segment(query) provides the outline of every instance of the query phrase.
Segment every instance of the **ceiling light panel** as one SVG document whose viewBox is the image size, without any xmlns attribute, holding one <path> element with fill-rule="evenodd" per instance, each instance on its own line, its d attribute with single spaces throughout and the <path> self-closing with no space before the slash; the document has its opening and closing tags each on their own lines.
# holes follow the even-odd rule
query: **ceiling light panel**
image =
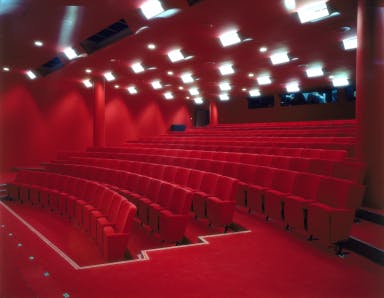
<svg viewBox="0 0 384 298">
<path fill-rule="evenodd" d="M 343 40 L 343 45 L 345 50 L 349 50 L 356 49 L 357 47 L 357 36 L 355 36 L 353 37 L 347 38 Z"/>
<path fill-rule="evenodd" d="M 229 82 L 221 82 L 219 85 L 221 91 L 227 91 L 231 90 L 231 86 Z"/>
<path fill-rule="evenodd" d="M 73 48 L 69 47 L 68 47 L 64 49 L 64 53 L 69 60 L 72 60 L 78 57 L 77 53 L 76 52 Z"/>
<path fill-rule="evenodd" d="M 183 60 L 184 60 L 184 56 L 182 52 L 181 53 L 181 49 L 174 49 L 176 50 L 169 51 L 168 54 L 167 54 L 171 62 L 177 62 Z"/>
<path fill-rule="evenodd" d="M 35 46 L 38 47 L 42 47 L 44 45 L 42 41 L 38 40 L 35 40 L 34 43 Z"/>
<path fill-rule="evenodd" d="M 190 95 L 194 96 L 199 95 L 199 91 L 197 87 L 193 87 L 189 89 L 189 91 Z"/>
<path fill-rule="evenodd" d="M 323 76 L 324 74 L 323 70 L 321 66 L 311 66 L 306 69 L 306 74 L 308 78 L 317 77 Z"/>
<path fill-rule="evenodd" d="M 347 77 L 343 76 L 335 76 L 332 80 L 333 86 L 336 87 L 340 87 L 347 86 L 349 85 L 349 81 Z"/>
<path fill-rule="evenodd" d="M 225 47 L 236 44 L 241 42 L 241 39 L 237 31 L 235 30 L 231 30 L 224 33 L 219 36 L 220 41 L 223 47 Z"/>
<path fill-rule="evenodd" d="M 36 74 L 32 71 L 30 70 L 29 70 L 26 72 L 26 76 L 27 75 L 29 79 L 33 80 L 37 78 Z"/>
<path fill-rule="evenodd" d="M 299 82 L 295 81 L 291 81 L 293 82 L 290 82 L 286 84 L 286 88 L 287 92 L 298 92 L 300 91 Z"/>
<path fill-rule="evenodd" d="M 296 1 L 294 0 L 284 0 L 284 4 L 287 10 L 292 10 L 296 8 Z"/>
<path fill-rule="evenodd" d="M 184 83 L 190 83 L 194 82 L 194 80 L 192 76 L 192 73 L 188 73 L 190 72 L 181 74 L 181 78 Z"/>
<path fill-rule="evenodd" d="M 112 72 L 108 71 L 109 72 L 105 72 L 103 75 L 104 77 L 108 82 L 113 81 L 116 79 Z"/>
<path fill-rule="evenodd" d="M 267 85 L 272 83 L 271 79 L 269 75 L 261 75 L 257 77 L 257 81 L 259 85 Z"/>
<path fill-rule="evenodd" d="M 85 79 L 82 81 L 83 85 L 87 88 L 89 88 L 93 87 L 93 84 L 90 79 Z"/>
<path fill-rule="evenodd" d="M 223 101 L 228 101 L 230 99 L 228 94 L 227 93 L 223 93 L 219 95 L 220 100 Z"/>
<path fill-rule="evenodd" d="M 137 94 L 138 92 L 135 86 L 129 86 L 127 89 L 130 94 Z"/>
<path fill-rule="evenodd" d="M 137 63 L 133 63 L 131 66 L 131 70 L 132 69 L 134 73 L 139 73 L 144 72 L 144 68 L 140 62 L 135 62 Z"/>
<path fill-rule="evenodd" d="M 139 7 L 146 18 L 146 19 L 150 19 L 158 15 L 164 11 L 164 9 L 161 2 L 157 0 L 147 0 Z"/>
<path fill-rule="evenodd" d="M 305 6 L 301 8 L 297 11 L 301 23 L 313 22 L 321 19 L 325 17 L 329 16 L 329 13 L 327 5 L 325 1 L 318 1 Z"/>
<path fill-rule="evenodd" d="M 203 97 L 197 97 L 193 99 L 196 105 L 197 104 L 203 104 L 204 102 L 202 98 Z"/>
<path fill-rule="evenodd" d="M 162 85 L 160 81 L 161 80 L 155 80 L 151 82 L 152 87 L 156 90 L 159 89 L 163 88 L 162 87 Z"/>
<path fill-rule="evenodd" d="M 170 100 L 174 98 L 173 94 L 171 93 L 173 92 L 165 92 L 163 95 L 165 99 Z"/>
<path fill-rule="evenodd" d="M 290 60 L 287 52 L 283 51 L 285 52 L 279 52 L 275 53 L 270 56 L 270 59 L 273 65 L 275 65 L 289 62 Z"/>
<path fill-rule="evenodd" d="M 9 72 L 10 70 L 10 68 L 6 66 L 5 66 L 1 69 L 5 72 Z"/>
<path fill-rule="evenodd" d="M 233 68 L 233 65 L 229 63 L 226 63 L 222 64 L 219 68 L 219 72 L 220 70 L 221 75 L 229 75 L 234 73 L 235 72 Z"/>
<path fill-rule="evenodd" d="M 249 90 L 249 95 L 252 97 L 256 97 L 261 95 L 260 90 L 256 88 Z"/>
</svg>

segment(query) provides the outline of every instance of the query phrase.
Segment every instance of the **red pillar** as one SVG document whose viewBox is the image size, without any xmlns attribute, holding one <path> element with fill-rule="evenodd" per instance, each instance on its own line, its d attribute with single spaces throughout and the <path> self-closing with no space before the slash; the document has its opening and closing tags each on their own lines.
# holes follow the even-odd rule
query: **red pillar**
<svg viewBox="0 0 384 298">
<path fill-rule="evenodd" d="M 218 124 L 218 110 L 216 101 L 211 101 L 210 104 L 209 108 L 210 110 L 210 126 L 213 126 Z"/>
<path fill-rule="evenodd" d="M 384 148 L 383 144 L 384 136 L 384 75 L 383 71 L 384 65 L 384 7 L 380 5 L 378 0 L 358 0 L 358 7 L 357 31 L 358 45 L 356 59 L 356 117 L 358 124 L 357 147 L 357 157 L 366 162 L 368 166 L 367 181 L 367 191 L 364 203 L 365 206 L 375 208 L 384 208 Z"/>
<path fill-rule="evenodd" d="M 96 147 L 101 147 L 105 146 L 105 82 L 100 79 L 95 81 L 95 96 L 94 100 L 93 121 L 94 119 L 93 126 L 94 130 L 93 137 L 93 145 Z"/>
</svg>

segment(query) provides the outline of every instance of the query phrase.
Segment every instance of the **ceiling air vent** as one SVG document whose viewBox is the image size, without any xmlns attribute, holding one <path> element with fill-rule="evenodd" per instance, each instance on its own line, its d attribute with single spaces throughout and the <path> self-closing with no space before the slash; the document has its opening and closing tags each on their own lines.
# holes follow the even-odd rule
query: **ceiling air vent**
<svg viewBox="0 0 384 298">
<path fill-rule="evenodd" d="M 88 54 L 90 54 L 106 46 L 119 40 L 128 35 L 132 34 L 132 32 L 129 28 L 125 20 L 121 19 L 117 22 L 116 22 L 84 40 L 80 44 Z"/>
<path fill-rule="evenodd" d="M 199 2 L 203 1 L 201 0 L 187 0 L 187 1 L 190 7 L 191 6 L 192 6 L 198 3 Z"/>
<path fill-rule="evenodd" d="M 46 76 L 51 73 L 63 67 L 64 65 L 60 58 L 56 56 L 54 58 L 37 68 L 37 72 L 42 76 Z"/>
</svg>

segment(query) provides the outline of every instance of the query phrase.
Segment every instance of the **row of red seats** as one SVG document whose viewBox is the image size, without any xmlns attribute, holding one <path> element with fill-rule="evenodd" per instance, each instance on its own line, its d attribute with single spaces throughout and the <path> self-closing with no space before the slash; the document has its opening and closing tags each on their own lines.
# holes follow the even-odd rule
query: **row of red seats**
<svg viewBox="0 0 384 298">
<path fill-rule="evenodd" d="M 222 150 L 227 151 L 250 152 L 256 152 L 260 151 L 262 147 L 270 147 L 267 150 L 272 147 L 276 148 L 295 148 L 337 150 L 341 150 L 346 151 L 348 156 L 353 157 L 355 153 L 355 144 L 339 143 L 332 142 L 328 143 L 310 142 L 264 142 L 242 141 L 224 141 L 204 140 L 202 141 L 196 140 L 189 142 L 176 142 L 178 141 L 170 142 L 149 142 L 133 141 L 127 142 L 127 146 L 131 146 L 135 147 L 140 146 L 150 147 L 148 146 L 167 148 L 184 149 L 188 149 L 192 150 L 196 149 L 201 150 L 220 151 Z"/>
<path fill-rule="evenodd" d="M 67 154 L 64 160 L 71 156 L 76 157 L 89 157 L 112 158 L 139 161 L 180 166 L 214 172 L 239 179 L 238 172 L 242 164 L 264 166 L 318 174 L 337 177 L 357 182 L 362 184 L 365 177 L 366 167 L 365 163 L 354 161 L 339 161 L 297 157 L 291 157 L 271 155 L 247 154 L 226 155 L 221 153 L 202 155 L 202 158 L 174 156 L 170 154 L 163 153 L 163 155 L 124 153 L 105 152 L 87 152 Z M 209 151 L 203 151 L 206 153 L 212 153 Z M 231 156 L 231 158 L 226 157 Z"/>
<path fill-rule="evenodd" d="M 130 227 L 136 212 L 136 207 L 128 201 L 122 196 L 99 183 L 83 179 L 53 173 L 37 171 L 22 171 L 17 174 L 14 182 L 7 185 L 8 193 L 11 199 L 38 206 L 57 212 L 74 220 L 86 231 L 90 232 L 92 236 L 98 244 L 105 259 L 109 261 L 121 259 L 123 258 L 130 232 Z"/>
<path fill-rule="evenodd" d="M 250 179 L 239 181 L 245 196 L 245 204 L 252 211 L 263 214 L 269 218 L 283 221 L 289 227 L 307 232 L 311 235 L 318 237 L 328 245 L 348 238 L 350 228 L 353 221 L 355 209 L 361 202 L 364 190 L 363 186 L 347 180 L 313 174 L 261 166 L 252 167 L 248 165 L 242 165 L 241 172 Z M 122 168 L 139 172 L 144 175 L 148 175 L 156 177 L 160 176 L 164 179 L 169 179 L 173 181 L 174 177 L 183 177 L 185 182 L 188 178 L 188 172 L 192 177 L 194 172 L 182 167 L 170 166 L 122 160 L 98 158 L 73 158 L 72 162 L 115 168 Z M 201 181 L 200 188 L 205 189 L 212 186 L 214 180 L 207 178 Z M 195 187 L 199 187 L 195 180 Z"/>
<path fill-rule="evenodd" d="M 192 206 L 192 210 L 197 218 L 207 218 L 210 224 L 227 229 L 232 222 L 235 206 L 235 200 L 238 189 L 238 183 L 237 179 L 221 175 L 216 173 L 208 172 L 182 167 L 173 167 L 161 164 L 153 164 L 128 161 L 122 161 L 114 159 L 109 159 L 71 158 L 70 160 L 62 162 L 67 162 L 86 165 L 93 165 L 105 168 L 110 168 L 128 171 L 155 178 L 185 187 L 193 192 Z M 138 212 L 140 215 L 140 206 Z"/>
<path fill-rule="evenodd" d="M 132 151 L 144 152 L 156 154 L 158 149 L 169 151 L 162 151 L 168 154 L 174 154 L 179 152 L 181 156 L 185 156 L 183 154 L 190 156 L 195 152 L 205 152 L 210 151 L 212 155 L 229 153 L 232 154 L 244 154 L 248 153 L 253 154 L 263 154 L 272 155 L 291 156 L 306 157 L 326 159 L 342 160 L 347 158 L 347 151 L 343 150 L 320 149 L 306 148 L 300 148 L 278 147 L 279 146 L 269 147 L 264 146 L 258 147 L 230 146 L 212 146 L 196 145 L 191 148 L 186 149 L 181 146 L 181 148 L 171 148 L 174 146 L 167 146 L 163 144 L 133 144 L 133 146 L 115 147 L 104 147 L 88 148 L 87 151 L 93 151 L 120 152 L 120 153 Z M 58 156 L 65 156 L 66 152 L 62 152 Z"/>
<path fill-rule="evenodd" d="M 91 167 L 82 165 L 59 163 L 51 163 L 46 165 L 48 170 L 65 174 L 82 177 L 101 182 L 122 194 L 131 202 L 136 205 L 138 210 L 137 215 L 143 224 L 149 225 L 153 232 L 158 233 L 161 240 L 169 242 L 178 242 L 182 240 L 190 217 L 189 212 L 191 206 L 193 194 L 189 188 L 181 187 L 175 184 L 134 173 L 126 171 L 100 167 Z"/>
</svg>

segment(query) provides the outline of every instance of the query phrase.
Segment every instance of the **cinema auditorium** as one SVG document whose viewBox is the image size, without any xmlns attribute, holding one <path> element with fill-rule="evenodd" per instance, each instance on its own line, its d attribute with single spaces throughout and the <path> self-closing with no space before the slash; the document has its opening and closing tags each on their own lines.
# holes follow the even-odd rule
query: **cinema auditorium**
<svg viewBox="0 0 384 298">
<path fill-rule="evenodd" d="M 384 0 L 93 0 L 1 0 L 0 5 L 0 298 L 40 297 L 134 297 L 204 297 L 208 298 L 331 297 L 384 298 Z"/>
</svg>

